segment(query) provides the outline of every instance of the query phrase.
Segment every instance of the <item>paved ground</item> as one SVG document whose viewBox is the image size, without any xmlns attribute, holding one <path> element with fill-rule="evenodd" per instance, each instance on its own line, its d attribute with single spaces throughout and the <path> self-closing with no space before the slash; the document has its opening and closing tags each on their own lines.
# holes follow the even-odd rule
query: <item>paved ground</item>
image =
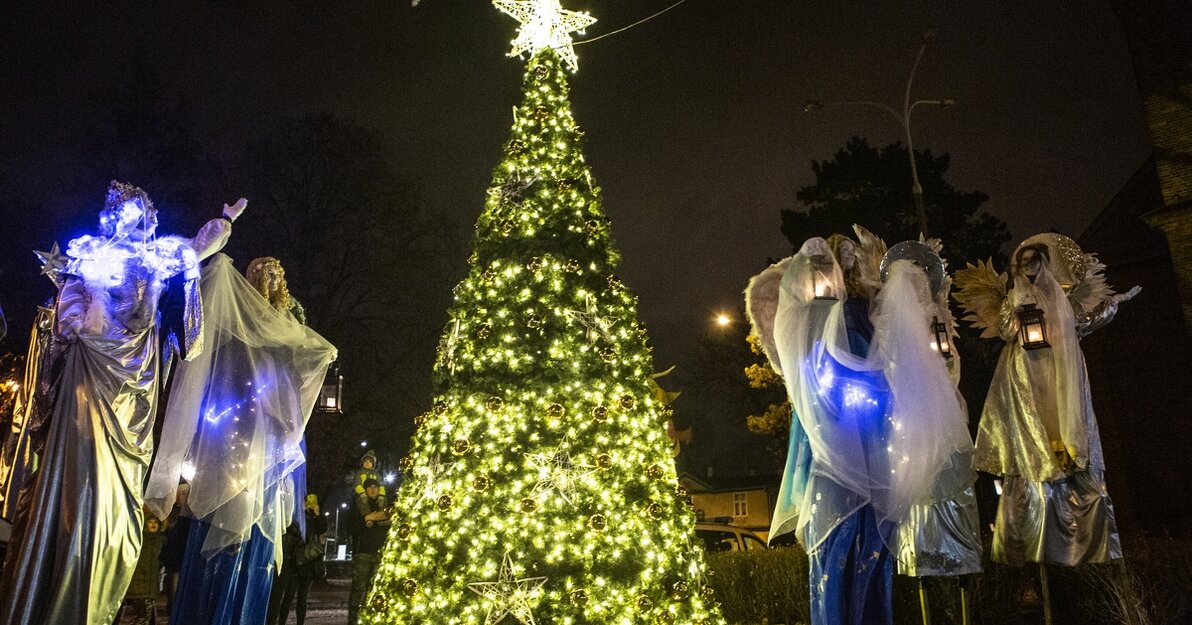
<svg viewBox="0 0 1192 625">
<path fill-rule="evenodd" d="M 313 583 L 308 598 L 308 607 L 305 625 L 347 625 L 347 603 L 350 587 L 350 579 L 327 579 Z M 164 597 L 157 601 L 157 625 L 168 624 L 168 615 Z M 285 623 L 292 624 L 296 622 L 292 609 Z M 123 619 L 121 623 L 130 623 L 130 619 Z"/>
</svg>

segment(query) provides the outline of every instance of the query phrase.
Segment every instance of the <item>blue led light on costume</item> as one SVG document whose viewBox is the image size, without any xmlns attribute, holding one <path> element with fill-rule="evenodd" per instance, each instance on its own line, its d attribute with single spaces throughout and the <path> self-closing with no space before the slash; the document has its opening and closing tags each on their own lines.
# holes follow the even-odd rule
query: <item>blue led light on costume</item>
<svg viewBox="0 0 1192 625">
<path fill-rule="evenodd" d="M 820 356 L 815 364 L 815 378 L 817 385 L 817 393 L 829 413 L 840 419 L 859 424 L 880 425 L 886 417 L 890 402 L 891 391 L 882 371 L 857 371 L 846 367 L 817 345 L 811 354 Z"/>
<path fill-rule="evenodd" d="M 215 407 L 209 407 L 204 414 L 204 420 L 214 425 L 218 424 L 223 418 L 234 411 L 241 411 L 247 403 L 255 403 L 257 397 L 268 390 L 269 384 L 258 385 L 257 390 L 250 395 L 249 398 L 235 403 L 217 412 Z M 252 386 L 252 381 L 247 381 L 245 386 Z M 255 408 L 250 408 L 250 410 L 255 410 Z"/>
</svg>

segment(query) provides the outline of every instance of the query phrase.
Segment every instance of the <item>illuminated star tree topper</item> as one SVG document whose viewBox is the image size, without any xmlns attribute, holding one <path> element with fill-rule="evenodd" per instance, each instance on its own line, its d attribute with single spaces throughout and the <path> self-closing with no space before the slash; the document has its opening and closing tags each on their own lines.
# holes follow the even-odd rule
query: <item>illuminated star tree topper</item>
<svg viewBox="0 0 1192 625">
<path fill-rule="evenodd" d="M 564 10 L 558 0 L 492 0 L 495 7 L 518 20 L 521 24 L 517 38 L 512 41 L 512 49 L 508 56 L 517 56 L 525 53 L 531 56 L 544 49 L 554 49 L 560 57 L 573 72 L 577 70 L 578 65 L 570 33 L 581 32 L 597 20 L 588 13 Z"/>
</svg>

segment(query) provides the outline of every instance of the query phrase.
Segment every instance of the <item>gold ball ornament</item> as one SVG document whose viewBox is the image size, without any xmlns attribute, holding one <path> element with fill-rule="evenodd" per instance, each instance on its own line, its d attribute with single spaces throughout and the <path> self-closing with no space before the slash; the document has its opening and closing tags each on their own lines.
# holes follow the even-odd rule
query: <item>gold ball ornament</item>
<svg viewBox="0 0 1192 625">
<path fill-rule="evenodd" d="M 519 139 L 514 139 L 509 143 L 509 147 L 510 151 L 515 153 L 524 151 L 527 147 L 525 142 Z"/>
<path fill-rule="evenodd" d="M 469 440 L 465 439 L 458 439 L 452 442 L 451 449 L 453 454 L 457 456 L 465 455 L 471 448 L 471 444 Z"/>
<path fill-rule="evenodd" d="M 513 219 L 503 219 L 499 224 L 499 228 L 502 233 L 506 235 L 512 233 L 516 225 Z"/>
<path fill-rule="evenodd" d="M 408 597 L 412 597 L 417 594 L 419 587 L 418 582 L 410 577 L 402 580 L 400 587 L 403 594 Z"/>
<path fill-rule="evenodd" d="M 620 290 L 623 286 L 622 282 L 618 278 L 614 276 L 610 275 L 607 279 L 608 286 L 614 290 Z"/>
<path fill-rule="evenodd" d="M 535 257 L 526 263 L 527 269 L 533 272 L 538 272 L 545 264 L 545 260 L 541 257 Z"/>
<path fill-rule="evenodd" d="M 703 587 L 703 595 L 710 598 L 715 596 L 715 590 L 711 585 Z"/>
<path fill-rule="evenodd" d="M 440 401 L 435 402 L 433 409 L 434 413 L 441 416 L 446 414 L 449 409 L 449 404 L 445 401 L 440 400 Z"/>
<path fill-rule="evenodd" d="M 635 602 L 638 609 L 642 611 L 647 611 L 651 609 L 654 605 L 652 600 L 648 597 L 644 595 L 639 595 Z"/>
<path fill-rule="evenodd" d="M 546 413 L 548 417 L 556 419 L 563 417 L 565 413 L 565 407 L 560 403 L 551 403 L 547 408 Z"/>
<path fill-rule="evenodd" d="M 491 335 L 492 331 L 491 325 L 487 324 L 482 324 L 476 328 L 474 332 L 476 339 L 482 341 L 487 339 Z"/>
<path fill-rule="evenodd" d="M 535 118 L 539 121 L 546 121 L 550 116 L 550 111 L 546 107 L 542 106 L 535 107 L 534 114 Z"/>
<path fill-rule="evenodd" d="M 631 410 L 635 407 L 636 403 L 634 397 L 630 395 L 627 394 L 619 396 L 618 403 L 623 410 Z"/>
<path fill-rule="evenodd" d="M 657 479 L 661 477 L 664 473 L 662 467 L 655 465 L 650 465 L 646 470 L 647 476 L 653 479 Z"/>
<path fill-rule="evenodd" d="M 577 606 L 582 607 L 586 605 L 588 601 L 588 594 L 582 589 L 572 590 L 570 594 L 570 599 L 573 604 Z"/>
<path fill-rule="evenodd" d="M 414 527 L 408 523 L 403 523 L 397 527 L 397 534 L 399 538 L 403 540 L 407 540 L 411 536 L 414 531 Z"/>
<path fill-rule="evenodd" d="M 504 400 L 498 396 L 491 396 L 486 400 L 485 405 L 486 409 L 491 412 L 500 412 L 504 406 Z"/>
<path fill-rule="evenodd" d="M 647 515 L 652 519 L 657 519 L 662 516 L 663 510 L 663 506 L 656 502 L 652 502 L 646 506 L 646 511 Z"/>
<path fill-rule="evenodd" d="M 588 220 L 585 224 L 585 229 L 587 234 L 592 237 L 595 237 L 601 233 L 603 229 L 600 222 L 596 220 Z"/>
<path fill-rule="evenodd" d="M 479 492 L 484 492 L 491 486 L 491 480 L 485 476 L 478 476 L 473 479 L 472 483 L 473 489 Z"/>
<path fill-rule="evenodd" d="M 542 327 L 543 323 L 543 318 L 539 315 L 531 313 L 526 315 L 525 322 L 527 327 L 531 329 L 538 329 Z"/>
<path fill-rule="evenodd" d="M 388 597 L 382 592 L 373 592 L 373 595 L 369 602 L 370 609 L 375 612 L 383 612 L 387 610 L 388 606 Z"/>
<path fill-rule="evenodd" d="M 582 266 L 578 260 L 574 259 L 568 259 L 564 265 L 564 269 L 569 272 L 574 273 L 578 273 L 582 270 Z"/>
<path fill-rule="evenodd" d="M 521 512 L 529 514 L 538 510 L 538 502 L 532 498 L 527 497 L 522 499 L 521 500 L 519 506 Z"/>
<path fill-rule="evenodd" d="M 453 501 L 450 495 L 441 495 L 437 500 L 437 506 L 440 511 L 446 511 L 452 507 Z"/>
<path fill-rule="evenodd" d="M 688 590 L 688 586 L 685 582 L 679 581 L 672 586 L 672 596 L 674 600 L 679 601 L 686 597 Z"/>
<path fill-rule="evenodd" d="M 564 192 L 573 189 L 575 185 L 573 181 L 569 179 L 561 179 L 556 182 L 556 187 L 559 191 Z"/>
<path fill-rule="evenodd" d="M 603 531 L 607 526 L 607 520 L 602 514 L 595 514 L 590 516 L 588 522 L 588 526 L 595 531 Z"/>
<path fill-rule="evenodd" d="M 549 72 L 548 68 L 540 65 L 535 68 L 534 73 L 536 78 L 540 80 L 545 78 Z"/>
<path fill-rule="evenodd" d="M 429 413 L 421 413 L 415 416 L 414 421 L 415 426 L 419 428 L 423 427 L 427 422 L 429 418 Z"/>
<path fill-rule="evenodd" d="M 664 625 L 673 625 L 676 619 L 675 615 L 668 611 L 664 610 L 660 611 L 657 617 L 658 622 Z"/>
<path fill-rule="evenodd" d="M 491 283 L 497 277 L 497 272 L 490 268 L 481 273 L 481 280 L 485 283 Z M 504 222 L 502 222 L 502 229 L 504 229 L 503 226 Z"/>
<path fill-rule="evenodd" d="M 600 453 L 596 458 L 596 466 L 602 470 L 606 470 L 612 467 L 613 463 L 611 455 L 607 453 Z"/>
<path fill-rule="evenodd" d="M 611 363 L 615 361 L 617 357 L 617 353 L 616 350 L 610 347 L 606 347 L 599 350 L 599 354 L 602 360 L 603 360 L 607 363 Z"/>
<path fill-rule="evenodd" d="M 603 423 L 607 421 L 608 417 L 608 410 L 605 406 L 599 405 L 592 408 L 592 419 L 598 423 Z"/>
</svg>

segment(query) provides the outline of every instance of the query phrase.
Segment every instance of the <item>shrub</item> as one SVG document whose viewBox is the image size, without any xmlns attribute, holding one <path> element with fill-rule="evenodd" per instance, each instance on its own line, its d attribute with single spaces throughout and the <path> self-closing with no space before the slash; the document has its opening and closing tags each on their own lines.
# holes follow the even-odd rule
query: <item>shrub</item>
<svg viewBox="0 0 1192 625">
<path fill-rule="evenodd" d="M 1048 568 L 1053 617 L 1055 625 L 1177 625 L 1192 622 L 1192 541 L 1141 534 L 1128 537 L 1122 546 L 1127 557 L 1124 563 L 1082 566 L 1072 569 L 1053 566 Z M 792 625 L 809 623 L 807 559 L 799 548 L 782 548 L 773 550 L 708 554 L 709 580 L 728 622 L 741 625 Z M 1017 569 L 985 561 L 985 572 L 968 580 L 972 625 L 1013 625 L 1043 622 L 1043 606 L 1038 569 L 1034 564 Z M 925 587 L 934 623 L 961 623 L 958 581 L 952 578 L 929 578 Z M 898 625 L 917 625 L 921 623 L 917 580 L 895 575 L 893 604 L 894 622 Z"/>
</svg>

